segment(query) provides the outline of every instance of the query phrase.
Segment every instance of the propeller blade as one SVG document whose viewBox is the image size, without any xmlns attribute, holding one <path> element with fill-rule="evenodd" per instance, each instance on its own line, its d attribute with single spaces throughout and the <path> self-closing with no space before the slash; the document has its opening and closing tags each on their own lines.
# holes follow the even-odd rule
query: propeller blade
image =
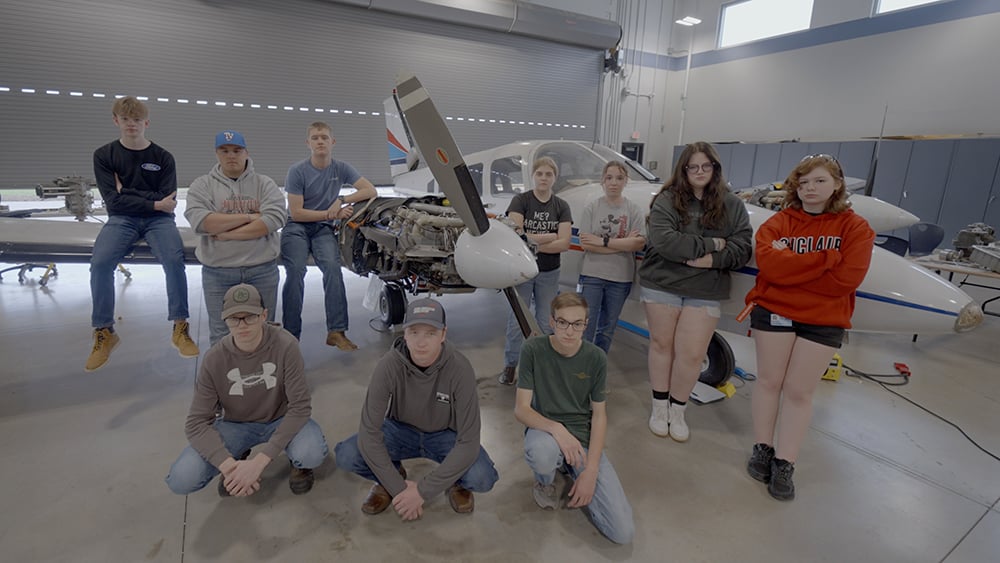
<svg viewBox="0 0 1000 563">
<path fill-rule="evenodd" d="M 533 315 L 529 311 L 528 307 L 523 301 L 514 287 L 508 287 L 503 289 L 504 293 L 508 300 L 524 338 L 541 335 L 542 331 Z"/>
<path fill-rule="evenodd" d="M 400 107 L 419 150 L 435 178 L 472 235 L 479 236 L 489 229 L 488 218 L 476 186 L 460 152 L 444 121 L 431 100 L 426 90 L 415 76 L 402 73 L 397 79 L 397 90 Z"/>
</svg>

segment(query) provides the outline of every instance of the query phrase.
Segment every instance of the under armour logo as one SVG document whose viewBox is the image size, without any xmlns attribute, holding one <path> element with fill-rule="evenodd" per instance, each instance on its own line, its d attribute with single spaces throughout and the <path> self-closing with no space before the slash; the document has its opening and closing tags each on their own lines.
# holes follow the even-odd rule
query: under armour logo
<svg viewBox="0 0 1000 563">
<path fill-rule="evenodd" d="M 276 370 L 276 364 L 269 362 L 262 363 L 262 371 L 257 373 L 250 374 L 244 377 L 238 368 L 231 369 L 227 374 L 226 378 L 234 383 L 229 390 L 230 395 L 244 396 L 244 387 L 249 387 L 263 383 L 268 390 L 276 386 L 277 378 L 273 375 Z"/>
</svg>

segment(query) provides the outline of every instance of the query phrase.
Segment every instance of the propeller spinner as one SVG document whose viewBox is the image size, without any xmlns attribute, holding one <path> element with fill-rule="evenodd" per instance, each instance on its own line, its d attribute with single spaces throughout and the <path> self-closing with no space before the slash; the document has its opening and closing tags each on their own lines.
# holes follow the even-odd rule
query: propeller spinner
<svg viewBox="0 0 1000 563">
<path fill-rule="evenodd" d="M 526 314 L 527 308 L 512 287 L 533 278 L 538 274 L 536 259 L 524 241 L 512 230 L 498 221 L 488 218 L 474 181 L 454 140 L 426 90 L 415 76 L 403 73 L 397 77 L 396 95 L 410 134 L 437 182 L 466 226 L 456 243 L 454 256 L 456 269 L 461 277 L 472 286 L 486 288 L 503 289 L 525 335 L 540 333 L 532 315 Z"/>
</svg>

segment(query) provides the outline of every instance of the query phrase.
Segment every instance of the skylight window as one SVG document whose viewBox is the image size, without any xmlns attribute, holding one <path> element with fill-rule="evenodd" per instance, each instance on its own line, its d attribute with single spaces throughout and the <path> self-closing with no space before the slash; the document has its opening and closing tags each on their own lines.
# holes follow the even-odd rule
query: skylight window
<svg viewBox="0 0 1000 563">
<path fill-rule="evenodd" d="M 745 0 L 723 6 L 721 31 L 719 38 L 719 47 L 721 48 L 794 32 L 810 28 L 813 4 L 813 0 Z"/>
</svg>

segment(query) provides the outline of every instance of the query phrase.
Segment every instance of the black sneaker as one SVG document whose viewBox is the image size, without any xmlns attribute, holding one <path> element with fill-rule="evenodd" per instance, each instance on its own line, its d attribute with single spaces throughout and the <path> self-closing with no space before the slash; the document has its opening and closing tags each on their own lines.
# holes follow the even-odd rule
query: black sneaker
<svg viewBox="0 0 1000 563">
<path fill-rule="evenodd" d="M 226 488 L 224 482 L 225 476 L 220 473 L 218 481 L 218 493 L 220 497 L 227 497 L 231 496 L 229 492 Z M 250 456 L 251 450 L 248 449 L 235 460 L 246 460 Z"/>
<path fill-rule="evenodd" d="M 513 385 L 516 381 L 516 366 L 506 366 L 503 371 L 498 377 L 499 384 L 507 385 Z"/>
<path fill-rule="evenodd" d="M 761 482 L 768 483 L 771 477 L 771 463 L 775 455 L 775 450 L 772 446 L 760 443 L 754 445 L 752 454 L 747 464 L 747 471 L 751 477 Z"/>
<path fill-rule="evenodd" d="M 771 463 L 771 478 L 768 484 L 768 491 L 774 499 L 785 501 L 794 499 L 795 494 L 795 490 L 792 478 L 794 470 L 794 466 L 792 463 L 782 459 L 774 458 Z"/>
</svg>

